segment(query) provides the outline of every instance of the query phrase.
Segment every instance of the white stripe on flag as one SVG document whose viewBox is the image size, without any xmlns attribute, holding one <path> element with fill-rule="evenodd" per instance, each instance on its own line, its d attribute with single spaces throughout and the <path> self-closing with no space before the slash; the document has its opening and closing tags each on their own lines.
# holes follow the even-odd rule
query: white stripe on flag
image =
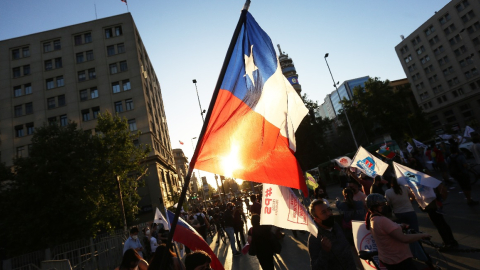
<svg viewBox="0 0 480 270">
<path fill-rule="evenodd" d="M 357 168 L 363 172 L 370 177 L 374 177 L 377 175 L 383 175 L 385 171 L 388 167 L 388 164 L 382 161 L 370 153 L 361 146 L 360 146 L 357 151 L 351 164 L 351 167 Z"/>
</svg>

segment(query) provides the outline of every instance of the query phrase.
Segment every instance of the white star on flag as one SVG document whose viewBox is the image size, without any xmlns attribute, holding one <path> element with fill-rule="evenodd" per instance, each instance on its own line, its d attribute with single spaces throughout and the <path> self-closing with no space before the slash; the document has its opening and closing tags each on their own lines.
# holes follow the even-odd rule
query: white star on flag
<svg viewBox="0 0 480 270">
<path fill-rule="evenodd" d="M 254 84 L 253 72 L 259 68 L 255 65 L 253 57 L 253 45 L 251 45 L 250 56 L 244 55 L 245 61 L 245 69 L 246 73 L 244 76 L 244 77 L 248 75 L 251 79 L 253 86 Z"/>
</svg>

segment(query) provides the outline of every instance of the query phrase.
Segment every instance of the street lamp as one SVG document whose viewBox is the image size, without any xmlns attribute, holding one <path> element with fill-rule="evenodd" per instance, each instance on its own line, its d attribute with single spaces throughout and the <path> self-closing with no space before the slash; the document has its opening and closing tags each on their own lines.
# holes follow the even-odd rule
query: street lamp
<svg viewBox="0 0 480 270">
<path fill-rule="evenodd" d="M 358 145 L 352 128 L 349 120 L 348 115 L 342 103 L 340 103 L 342 106 L 342 108 L 345 113 L 346 118 L 354 141 L 357 149 L 358 149 Z M 341 101 L 341 98 L 336 84 L 329 66 L 327 60 L 328 55 L 329 57 L 329 53 L 326 53 L 324 57 L 325 60 L 330 73 L 332 78 L 333 83 L 334 81 L 334 86 L 338 95 L 339 101 Z"/>
<path fill-rule="evenodd" d="M 205 110 L 202 110 L 201 103 L 199 97 L 197 85 L 196 83 L 197 83 L 196 79 L 194 79 L 192 80 L 195 85 L 196 89 L 197 96 L 200 110 L 203 122 L 205 121 L 204 118 L 204 116 Z"/>
</svg>

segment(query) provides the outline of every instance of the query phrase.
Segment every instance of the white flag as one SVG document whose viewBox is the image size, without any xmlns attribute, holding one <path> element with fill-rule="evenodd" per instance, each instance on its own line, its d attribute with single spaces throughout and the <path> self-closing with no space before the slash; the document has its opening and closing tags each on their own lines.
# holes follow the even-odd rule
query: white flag
<svg viewBox="0 0 480 270">
<path fill-rule="evenodd" d="M 338 166 L 343 167 L 341 168 L 346 168 L 350 166 L 352 162 L 352 161 L 349 157 L 345 156 L 341 157 L 340 157 L 336 159 L 334 159 Z"/>
<path fill-rule="evenodd" d="M 452 135 L 446 134 L 442 134 L 437 136 L 444 140 L 448 140 L 448 139 L 452 138 Z"/>
<path fill-rule="evenodd" d="M 376 243 L 370 231 L 366 229 L 365 221 L 356 221 L 352 220 L 352 230 L 354 238 L 355 248 L 357 249 L 357 253 L 362 250 L 374 251 L 378 251 Z M 373 264 L 366 260 L 361 260 L 364 269 L 377 269 Z M 380 261 L 377 256 L 373 257 L 378 266 L 379 265 L 382 270 L 387 269 Z"/>
<path fill-rule="evenodd" d="M 159 210 L 160 209 L 156 208 L 156 211 L 154 219 L 154 223 L 160 224 L 160 223 L 164 225 L 164 229 L 167 230 L 169 230 L 169 224 L 168 222 Z"/>
<path fill-rule="evenodd" d="M 413 149 L 414 149 L 412 145 L 408 142 L 407 145 L 407 150 L 410 154 Z"/>
<path fill-rule="evenodd" d="M 427 146 L 421 142 L 417 141 L 418 140 L 413 139 L 413 141 L 415 144 L 417 148 L 427 148 Z"/>
<path fill-rule="evenodd" d="M 396 176 L 399 184 L 402 185 L 409 186 L 412 190 L 419 205 L 424 208 L 437 197 L 433 189 L 437 187 L 441 182 L 435 178 L 423 173 L 397 163 L 393 162 L 394 167 Z"/>
<path fill-rule="evenodd" d="M 304 206 L 300 202 L 298 198 L 291 189 L 287 187 L 264 183 L 263 185 L 262 208 L 260 224 L 263 225 L 273 225 L 286 229 L 307 231 L 316 237 L 317 237 L 318 230 L 313 220 Z"/>
<path fill-rule="evenodd" d="M 470 138 L 471 136 L 470 134 L 473 132 L 475 132 L 475 130 L 468 126 L 467 125 L 465 129 L 464 136 L 462 137 L 466 137 Z"/>
<path fill-rule="evenodd" d="M 372 178 L 378 175 L 382 175 L 388 167 L 388 164 L 375 157 L 361 146 L 360 146 L 351 164 L 351 167 L 355 167 L 359 169 L 367 175 Z"/>
</svg>

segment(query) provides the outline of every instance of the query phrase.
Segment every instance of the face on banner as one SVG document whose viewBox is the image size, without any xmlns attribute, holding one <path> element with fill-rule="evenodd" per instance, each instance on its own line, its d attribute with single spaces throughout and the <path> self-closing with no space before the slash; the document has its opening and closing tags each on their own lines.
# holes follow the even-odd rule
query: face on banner
<svg viewBox="0 0 480 270">
<path fill-rule="evenodd" d="M 357 251 L 357 253 L 362 250 L 377 251 L 377 246 L 373 237 L 371 231 L 367 230 L 364 221 L 352 221 L 352 230 L 354 238 L 355 247 Z M 372 270 L 376 269 L 374 265 L 369 262 L 365 260 L 361 260 L 364 270 Z M 387 269 L 380 261 L 376 255 L 374 259 L 376 263 L 380 266 L 380 269 L 385 270 Z"/>
</svg>

